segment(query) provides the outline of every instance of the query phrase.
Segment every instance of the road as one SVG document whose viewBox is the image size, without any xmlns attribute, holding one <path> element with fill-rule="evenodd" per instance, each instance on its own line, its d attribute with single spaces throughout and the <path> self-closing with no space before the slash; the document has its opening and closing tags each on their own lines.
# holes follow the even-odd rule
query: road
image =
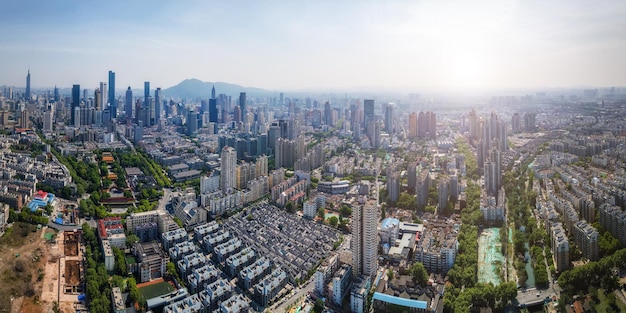
<svg viewBox="0 0 626 313">
<path fill-rule="evenodd" d="M 172 194 L 172 192 L 170 188 L 163 188 L 163 195 L 159 201 L 157 208 L 157 211 L 162 212 L 167 212 L 165 208 L 168 203 L 170 202 L 170 198 Z"/>
</svg>

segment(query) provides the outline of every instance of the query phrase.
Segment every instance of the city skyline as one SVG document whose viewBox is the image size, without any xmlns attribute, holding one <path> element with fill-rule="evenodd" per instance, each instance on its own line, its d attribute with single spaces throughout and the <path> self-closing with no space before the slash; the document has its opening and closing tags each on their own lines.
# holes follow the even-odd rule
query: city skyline
<svg viewBox="0 0 626 313">
<path fill-rule="evenodd" d="M 140 86 L 144 80 L 166 88 L 189 78 L 197 78 L 204 81 L 222 81 L 273 90 L 376 88 L 415 88 L 462 89 L 625 86 L 626 78 L 621 74 L 626 68 L 626 42 L 624 38 L 626 4 L 618 1 L 586 3 L 581 1 L 557 2 L 483 1 L 479 3 L 462 1 L 449 3 L 404 1 L 391 3 L 367 2 L 318 3 L 296 4 L 285 2 L 204 3 L 200 2 L 162 4 L 155 6 L 148 2 L 60 3 L 43 2 L 24 11 L 19 2 L 14 1 L 6 4 L 8 14 L 1 19 L 0 26 L 14 30 L 2 39 L 0 54 L 7 62 L 0 76 L 0 85 L 24 86 L 26 71 L 31 68 L 33 89 L 78 84 L 94 89 L 110 70 L 116 73 L 117 86 Z M 115 12 L 107 15 L 92 14 L 101 11 Z"/>
</svg>

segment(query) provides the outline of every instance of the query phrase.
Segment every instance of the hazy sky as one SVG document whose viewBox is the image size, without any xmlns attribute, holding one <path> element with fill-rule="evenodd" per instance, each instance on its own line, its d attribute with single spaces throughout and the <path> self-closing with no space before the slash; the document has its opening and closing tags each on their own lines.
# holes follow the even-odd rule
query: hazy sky
<svg viewBox="0 0 626 313">
<path fill-rule="evenodd" d="M 0 84 L 24 86 L 27 69 L 31 69 L 33 88 L 78 84 L 85 88 L 95 89 L 99 81 L 106 81 L 108 69 L 117 72 L 117 88 L 142 88 L 143 81 L 150 80 L 152 86 L 170 87 L 187 78 L 228 82 L 274 90 L 297 90 L 311 88 L 398 87 L 436 88 L 622 86 L 626 86 L 626 1 L 515 1 L 505 0 L 483 1 L 414 0 L 408 1 L 213 1 L 27 1 L 9 0 L 3 2 L 0 12 L 0 61 Z"/>
</svg>

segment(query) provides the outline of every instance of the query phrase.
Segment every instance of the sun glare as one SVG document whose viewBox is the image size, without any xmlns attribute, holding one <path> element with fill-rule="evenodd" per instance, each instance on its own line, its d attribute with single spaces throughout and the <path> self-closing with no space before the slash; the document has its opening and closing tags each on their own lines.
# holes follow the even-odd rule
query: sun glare
<svg viewBox="0 0 626 313">
<path fill-rule="evenodd" d="M 484 86 L 486 77 L 485 76 L 486 64 L 484 61 L 485 57 L 479 51 L 465 50 L 459 50 L 451 60 L 451 66 L 449 83 L 458 88 L 475 88 Z"/>
</svg>

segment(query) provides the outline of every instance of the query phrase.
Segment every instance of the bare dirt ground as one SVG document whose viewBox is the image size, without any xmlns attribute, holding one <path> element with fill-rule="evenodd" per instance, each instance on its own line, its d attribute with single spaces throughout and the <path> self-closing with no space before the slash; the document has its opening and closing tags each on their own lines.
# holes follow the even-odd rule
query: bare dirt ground
<svg viewBox="0 0 626 313">
<path fill-rule="evenodd" d="M 79 283 L 80 279 L 80 261 L 82 258 L 82 252 L 79 245 L 75 243 L 73 236 L 67 232 L 58 233 L 55 243 L 49 245 L 49 250 L 44 267 L 44 277 L 42 287 L 41 300 L 45 308 L 44 312 L 52 312 L 53 303 L 58 303 L 59 311 L 68 313 L 76 311 L 75 305 L 77 302 L 78 293 L 65 293 L 65 289 L 66 285 L 75 285 Z"/>
<path fill-rule="evenodd" d="M 37 230 L 36 226 L 19 223 L 14 223 L 0 239 L 0 313 L 39 312 L 45 312 L 41 301 L 42 281 L 45 276 L 43 269 L 48 255 L 49 245 L 44 242 L 43 232 L 54 232 L 50 230 Z"/>
</svg>

